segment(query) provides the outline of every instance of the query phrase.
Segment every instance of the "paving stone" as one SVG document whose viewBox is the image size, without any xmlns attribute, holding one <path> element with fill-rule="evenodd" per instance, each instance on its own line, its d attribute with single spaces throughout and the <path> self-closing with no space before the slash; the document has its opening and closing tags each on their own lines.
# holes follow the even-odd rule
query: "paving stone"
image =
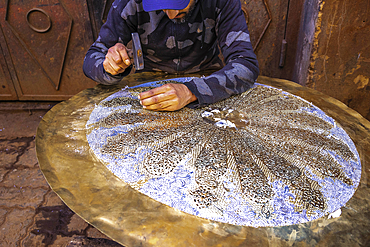
<svg viewBox="0 0 370 247">
<path fill-rule="evenodd" d="M 68 242 L 69 243 L 77 236 L 57 236 L 57 239 L 53 242 L 54 243 L 47 246 L 50 247 L 59 247 L 64 246 L 62 247 L 68 246 Z M 77 237 L 79 237 L 78 235 Z"/>
<path fill-rule="evenodd" d="M 87 230 L 86 232 L 87 236 L 87 237 L 94 238 L 109 238 L 104 234 L 102 233 L 94 227 L 92 226 L 90 226 Z"/>
<path fill-rule="evenodd" d="M 16 163 L 18 155 L 14 146 L 10 146 L 10 142 L 7 140 L 0 140 L 0 167 L 5 168 L 10 167 L 15 163 Z"/>
<path fill-rule="evenodd" d="M 45 241 L 43 236 L 42 235 L 38 235 L 31 233 L 30 234 L 30 235 L 26 237 L 26 238 L 23 242 L 25 247 L 27 246 L 32 247 L 36 246 L 39 247 L 64 247 L 68 245 L 75 237 L 76 236 L 56 236 L 55 240 L 52 243 Z"/>
<path fill-rule="evenodd" d="M 3 180 L 5 175 L 6 174 L 10 171 L 8 169 L 0 167 L 0 184 Z"/>
<path fill-rule="evenodd" d="M 5 220 L 6 216 L 6 215 L 8 212 L 8 210 L 4 209 L 0 209 L 0 230 L 1 228 L 1 227 Z"/>
<path fill-rule="evenodd" d="M 47 110 L 34 110 L 30 111 L 26 110 L 21 110 L 17 111 L 0 111 L 0 140 L 3 137 L 12 138 L 16 137 L 33 136 L 36 134 L 36 131 L 40 121 L 45 114 L 46 114 Z"/>
<path fill-rule="evenodd" d="M 33 232 L 28 232 L 27 236 L 26 237 L 22 242 L 22 243 L 24 247 L 46 247 L 47 245 L 43 242 L 44 238 L 42 235 L 38 235 L 31 233 Z M 63 246 L 62 244 L 61 246 Z"/>
<path fill-rule="evenodd" d="M 68 229 L 68 224 L 66 227 L 62 224 L 58 225 L 59 221 L 60 222 L 68 221 L 68 219 L 60 219 L 64 215 L 68 217 L 70 215 L 74 215 L 58 196 L 49 187 L 49 191 L 46 193 L 44 202 L 36 210 L 35 221 L 30 227 L 26 237 L 24 241 L 24 246 L 50 247 L 59 246 L 57 247 L 65 246 L 73 238 L 64 236 L 64 231 L 66 234 L 69 230 L 65 231 L 62 229 Z M 68 213 L 62 213 L 65 209 Z M 58 230 L 62 230 L 59 233 Z M 60 234 L 61 236 L 57 235 Z"/>
<path fill-rule="evenodd" d="M 71 219 L 69 225 L 68 223 L 68 228 L 69 232 L 81 232 L 79 233 L 83 234 L 83 231 L 90 225 L 80 217 L 78 215 L 74 214 Z"/>
<path fill-rule="evenodd" d="M 29 187 L 34 188 L 43 187 L 48 190 L 49 186 L 43 176 L 41 170 L 33 168 L 34 169 L 14 169 L 4 178 L 2 186 L 7 187 L 16 187 L 20 188 Z"/>
<path fill-rule="evenodd" d="M 62 241 L 61 238 L 68 237 L 64 240 L 66 244 L 70 239 L 68 238 L 78 235 L 84 234 L 84 229 L 88 226 L 84 222 L 80 223 L 83 227 L 81 229 L 77 229 L 77 225 L 75 221 L 70 228 L 70 223 L 71 225 L 72 218 L 75 214 L 65 205 L 63 204 L 61 205 L 41 206 L 36 209 L 36 212 L 34 224 L 31 226 L 28 234 L 26 238 L 28 242 L 34 242 L 37 236 L 42 236 L 42 242 L 48 246 L 54 246 L 54 245 L 58 239 L 58 242 Z"/>
<path fill-rule="evenodd" d="M 22 246 L 21 241 L 26 234 L 27 227 L 32 223 L 35 212 L 34 210 L 29 208 L 25 209 L 18 209 L 14 209 L 6 215 L 6 218 L 0 229 L 0 240 L 1 246 Z"/>
<path fill-rule="evenodd" d="M 35 141 L 36 140 L 32 140 L 29 144 L 29 146 L 25 149 L 24 153 L 20 156 L 18 162 L 15 164 L 18 166 L 27 167 L 31 168 L 38 167 L 38 162 L 36 154 Z"/>
<path fill-rule="evenodd" d="M 123 246 L 117 243 L 112 240 L 103 238 L 104 239 L 99 238 L 93 239 L 95 238 L 78 237 L 76 237 L 65 247 L 78 247 L 82 246 L 97 247 L 121 247 Z"/>
<path fill-rule="evenodd" d="M 7 207 L 21 207 L 23 208 L 28 207 L 32 207 L 36 208 L 43 201 L 43 197 L 46 193 L 48 189 L 40 188 L 18 188 L 14 187 L 10 188 L 6 187 L 0 187 L 0 206 Z"/>
<path fill-rule="evenodd" d="M 65 205 L 64 203 L 56 193 L 50 189 L 48 190 L 50 191 L 46 194 L 45 199 L 45 200 L 42 206 L 44 207 L 51 206 Z"/>
<path fill-rule="evenodd" d="M 10 168 L 14 166 L 18 163 L 20 156 L 24 154 L 27 149 L 30 145 L 31 142 L 34 141 L 34 137 L 19 137 L 21 138 L 17 138 L 9 140 L 10 139 L 4 140 L 0 140 L 0 161 L 1 167 Z M 35 163 L 32 162 L 34 167 Z"/>
</svg>

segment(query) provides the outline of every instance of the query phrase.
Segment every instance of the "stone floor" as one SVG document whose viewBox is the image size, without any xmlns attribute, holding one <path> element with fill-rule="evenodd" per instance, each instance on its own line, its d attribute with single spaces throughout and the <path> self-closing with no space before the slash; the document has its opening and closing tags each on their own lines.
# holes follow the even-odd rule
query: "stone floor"
<svg viewBox="0 0 370 247">
<path fill-rule="evenodd" d="M 115 247 L 122 246 L 107 237 L 70 210 L 50 188 L 39 169 L 35 148 L 35 137 L 38 124 L 48 110 L 4 110 L 0 109 L 0 242 L 0 246 L 26 246 L 49 247 L 64 246 L 68 247 L 77 246 L 106 246 Z"/>
</svg>

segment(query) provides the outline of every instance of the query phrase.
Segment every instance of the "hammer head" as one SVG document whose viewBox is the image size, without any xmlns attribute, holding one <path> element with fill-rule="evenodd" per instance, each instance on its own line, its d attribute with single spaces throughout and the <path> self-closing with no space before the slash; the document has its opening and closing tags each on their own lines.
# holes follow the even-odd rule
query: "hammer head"
<svg viewBox="0 0 370 247">
<path fill-rule="evenodd" d="M 140 70 L 144 69 L 144 61 L 143 56 L 140 39 L 138 33 L 132 33 L 131 36 L 132 36 L 133 52 L 134 62 L 135 68 L 136 70 Z"/>
</svg>

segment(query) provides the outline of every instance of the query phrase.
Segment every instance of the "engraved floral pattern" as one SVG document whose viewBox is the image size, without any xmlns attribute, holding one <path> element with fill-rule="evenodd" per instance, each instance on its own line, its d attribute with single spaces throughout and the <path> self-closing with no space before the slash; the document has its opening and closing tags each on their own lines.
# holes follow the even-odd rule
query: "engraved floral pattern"
<svg viewBox="0 0 370 247">
<path fill-rule="evenodd" d="M 300 223 L 319 218 L 336 210 L 345 204 L 353 194 L 358 185 L 361 173 L 361 165 L 355 146 L 342 128 L 331 118 L 310 103 L 300 98 L 272 87 L 258 85 L 247 92 L 201 109 L 196 110 L 185 108 L 177 112 L 155 112 L 143 110 L 137 99 L 138 93 L 148 89 L 143 87 L 125 89 L 110 96 L 95 107 L 86 126 L 88 133 L 87 137 L 94 154 L 115 174 L 136 189 L 159 201 L 188 213 L 202 217 L 232 224 L 256 226 L 276 226 Z"/>
</svg>

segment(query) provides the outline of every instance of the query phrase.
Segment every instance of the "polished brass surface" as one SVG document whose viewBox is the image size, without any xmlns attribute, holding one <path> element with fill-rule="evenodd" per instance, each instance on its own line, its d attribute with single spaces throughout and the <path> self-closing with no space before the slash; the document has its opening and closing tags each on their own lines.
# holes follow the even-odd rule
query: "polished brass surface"
<svg viewBox="0 0 370 247">
<path fill-rule="evenodd" d="M 323 94 L 288 81 L 263 77 L 259 77 L 257 82 L 276 87 L 303 98 L 312 103 L 337 121 L 352 139 L 355 144 L 360 157 L 363 171 L 360 184 L 354 195 L 342 209 L 341 217 L 331 219 L 323 218 L 306 223 L 292 226 L 255 228 L 238 226 L 208 220 L 184 213 L 162 204 L 138 192 L 116 177 L 104 165 L 99 162 L 91 152 L 87 142 L 85 126 L 94 107 L 103 99 L 125 86 L 124 84 L 112 87 L 100 86 L 83 91 L 72 98 L 53 107 L 45 116 L 39 126 L 36 139 L 36 149 L 41 169 L 51 187 L 71 209 L 88 222 L 116 241 L 126 246 L 266 246 L 270 245 L 289 246 L 296 242 L 303 246 L 329 245 L 342 246 L 365 245 L 369 243 L 370 213 L 368 180 L 370 165 L 370 123 L 357 113 L 338 101 Z M 122 83 L 132 86 L 141 82 L 168 79 L 169 75 L 143 73 L 131 76 Z"/>
<path fill-rule="evenodd" d="M 142 193 L 162 203 L 184 212 L 215 221 L 238 225 L 258 227 L 292 225 L 313 220 L 337 211 L 352 197 L 359 183 L 361 174 L 361 164 L 355 147 L 345 131 L 319 109 L 303 99 L 276 88 L 259 84 L 243 93 L 199 109 L 184 108 L 175 112 L 159 112 L 145 110 L 139 103 L 138 94 L 164 83 L 180 83 L 191 79 L 184 77 L 176 79 L 158 81 L 120 90 L 96 104 L 86 125 L 86 133 L 90 149 L 103 164 L 119 178 Z"/>
</svg>

